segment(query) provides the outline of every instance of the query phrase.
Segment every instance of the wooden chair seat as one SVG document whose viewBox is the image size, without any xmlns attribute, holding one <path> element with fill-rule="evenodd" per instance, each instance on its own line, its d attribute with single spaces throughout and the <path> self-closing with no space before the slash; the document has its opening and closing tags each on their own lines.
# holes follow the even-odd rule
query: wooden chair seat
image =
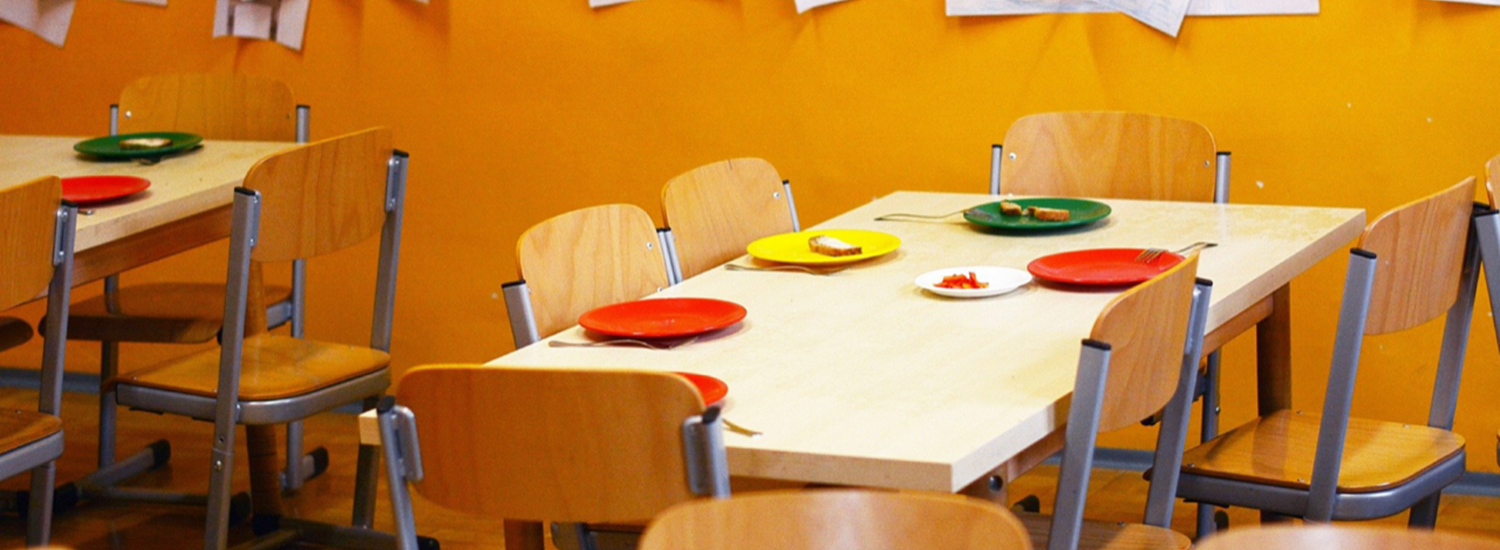
<svg viewBox="0 0 1500 550">
<path fill-rule="evenodd" d="M 1077 550 L 1142 550 L 1153 549 L 1182 550 L 1192 547 L 1192 541 L 1185 535 L 1172 530 L 1150 525 L 1084 520 Z M 1033 513 L 1017 513 L 1019 518 L 1030 536 L 1034 548 L 1043 549 L 1048 547 L 1052 517 Z"/>
<path fill-rule="evenodd" d="M 277 335 L 261 334 L 245 338 L 239 393 L 240 401 L 264 401 L 305 395 L 388 367 L 390 356 L 378 350 L 350 345 L 325 343 Z M 220 364 L 220 349 L 210 349 L 157 366 L 136 371 L 115 378 L 112 383 L 140 386 L 212 398 L 216 395 Z"/>
<path fill-rule="evenodd" d="M 0 454 L 4 454 L 62 431 L 62 422 L 58 416 L 33 411 L 10 409 L 0 409 Z"/>
<path fill-rule="evenodd" d="M 72 305 L 69 320 L 69 338 L 77 340 L 164 343 L 201 343 L 215 339 L 221 329 L 224 306 L 224 285 L 215 283 L 151 283 L 124 287 L 119 290 L 119 313 L 108 312 L 103 294 Z M 289 300 L 292 291 L 288 287 L 266 286 L 264 303 L 272 304 Z"/>
<path fill-rule="evenodd" d="M 1209 442 L 1189 450 L 1184 457 L 1183 474 L 1216 477 L 1305 490 L 1309 488 L 1321 417 L 1283 410 L 1250 422 Z M 1462 437 L 1448 431 L 1420 425 L 1350 418 L 1337 491 L 1345 494 L 1373 492 L 1403 484 L 1464 450 L 1465 442 Z"/>
<path fill-rule="evenodd" d="M 0 351 L 10 349 L 29 341 L 33 334 L 30 324 L 23 320 L 9 317 L 0 317 Z"/>
</svg>

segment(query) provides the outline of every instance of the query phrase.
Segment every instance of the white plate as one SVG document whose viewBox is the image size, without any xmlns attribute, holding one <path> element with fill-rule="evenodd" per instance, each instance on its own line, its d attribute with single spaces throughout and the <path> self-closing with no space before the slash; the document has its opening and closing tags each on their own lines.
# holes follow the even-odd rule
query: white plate
<svg viewBox="0 0 1500 550">
<path fill-rule="evenodd" d="M 946 268 L 926 273 L 916 278 L 915 284 L 921 288 L 938 295 L 962 298 L 976 298 L 994 296 L 1010 292 L 1032 282 L 1032 276 L 1026 271 L 1011 268 L 984 266 Z M 967 275 L 972 271 L 979 282 L 989 283 L 988 287 L 980 289 L 951 289 L 934 286 L 945 277 L 955 275 Z"/>
</svg>

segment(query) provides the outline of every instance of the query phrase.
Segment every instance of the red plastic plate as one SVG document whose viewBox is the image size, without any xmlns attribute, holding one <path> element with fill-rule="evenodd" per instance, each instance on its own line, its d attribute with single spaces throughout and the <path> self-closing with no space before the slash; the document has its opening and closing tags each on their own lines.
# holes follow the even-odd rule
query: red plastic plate
<svg viewBox="0 0 1500 550">
<path fill-rule="evenodd" d="M 143 191 L 150 187 L 150 181 L 143 178 L 131 176 L 81 176 L 61 179 L 63 199 L 82 205 L 109 201 L 132 195 Z"/>
<path fill-rule="evenodd" d="M 579 324 L 589 330 L 606 335 L 637 338 L 669 338 L 701 334 L 731 326 L 746 317 L 746 308 L 734 303 L 720 300 L 701 298 L 663 298 L 626 302 L 598 308 L 585 313 L 578 320 Z"/>
<path fill-rule="evenodd" d="M 1028 265 L 1028 271 L 1039 279 L 1053 282 L 1082 285 L 1113 286 L 1141 283 L 1164 272 L 1182 261 L 1184 257 L 1171 253 L 1165 253 L 1149 263 L 1134 261 L 1143 249 L 1097 249 L 1073 251 L 1046 256 L 1035 260 Z"/>
<path fill-rule="evenodd" d="M 677 374 L 686 378 L 697 387 L 704 401 L 705 405 L 712 405 L 719 402 L 727 395 L 728 389 L 727 384 L 721 380 L 714 377 L 700 374 L 681 372 L 675 372 Z"/>
</svg>

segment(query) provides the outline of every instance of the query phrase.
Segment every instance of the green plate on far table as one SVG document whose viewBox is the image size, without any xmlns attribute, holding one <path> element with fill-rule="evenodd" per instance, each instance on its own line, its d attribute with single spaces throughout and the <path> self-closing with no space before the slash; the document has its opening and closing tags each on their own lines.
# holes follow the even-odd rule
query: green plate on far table
<svg viewBox="0 0 1500 550">
<path fill-rule="evenodd" d="M 201 136 L 189 133 L 171 132 L 145 132 L 101 137 L 83 141 L 75 144 L 74 148 L 77 152 L 97 157 L 111 159 L 128 159 L 160 157 L 188 150 L 197 146 L 204 140 Z M 134 138 L 165 138 L 171 140 L 171 144 L 164 147 L 148 149 L 122 149 L 119 142 Z"/>
<path fill-rule="evenodd" d="M 979 205 L 964 212 L 964 218 L 971 223 L 985 227 L 1008 230 L 1025 231 L 1047 231 L 1082 226 L 1099 221 L 1110 215 L 1112 209 L 1106 204 L 1091 200 L 1068 198 L 1033 198 L 1009 200 L 1023 208 L 1036 207 L 1068 210 L 1071 214 L 1067 221 L 1043 221 L 1027 215 L 1006 215 L 1000 213 L 1000 202 Z"/>
</svg>

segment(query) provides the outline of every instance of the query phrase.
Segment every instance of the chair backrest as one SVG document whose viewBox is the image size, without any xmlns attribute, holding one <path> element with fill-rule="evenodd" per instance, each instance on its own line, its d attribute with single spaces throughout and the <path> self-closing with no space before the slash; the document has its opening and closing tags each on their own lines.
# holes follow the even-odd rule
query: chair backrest
<svg viewBox="0 0 1500 550">
<path fill-rule="evenodd" d="M 290 89 L 285 83 L 269 79 L 237 74 L 215 73 L 211 74 L 178 74 L 144 77 L 133 82 L 121 92 L 119 129 L 121 133 L 156 131 L 177 131 L 195 133 L 211 139 L 269 141 L 292 141 L 296 139 L 296 106 Z"/>
<path fill-rule="evenodd" d="M 612 204 L 579 209 L 551 218 L 531 227 L 519 239 L 517 245 L 518 270 L 530 289 L 530 296 L 537 332 L 540 337 L 547 337 L 575 324 L 581 314 L 598 307 L 641 298 L 669 286 L 666 264 L 650 214 L 633 205 Z"/>
<path fill-rule="evenodd" d="M 506 519 L 571 522 L 629 521 L 647 519 L 674 504 L 694 498 L 686 471 L 684 420 L 706 412 L 699 392 L 684 378 L 667 373 L 623 370 L 510 368 L 470 365 L 444 365 L 415 368 L 403 376 L 397 400 L 414 412 L 421 440 L 425 477 L 415 488 L 440 506 L 463 512 Z"/>
<path fill-rule="evenodd" d="M 53 255 L 56 244 L 56 219 L 61 196 L 61 186 L 57 177 L 49 176 L 21 184 L 0 189 L 0 264 L 4 270 L 4 275 L 0 277 L 0 310 L 8 309 L 42 295 L 54 275 Z"/>
<path fill-rule="evenodd" d="M 1475 178 L 1469 178 L 1445 190 L 1391 210 L 1369 225 L 1360 240 L 1358 247 L 1376 254 L 1379 264 L 1376 273 L 1365 334 L 1381 334 L 1405 330 L 1433 319 L 1447 311 L 1457 296 L 1475 189 Z"/>
<path fill-rule="evenodd" d="M 1204 202 L 1214 201 L 1216 175 L 1216 146 L 1211 133 L 1202 125 L 1191 121 L 1147 114 L 1112 112 L 1056 112 L 1029 115 L 1014 122 L 1006 134 L 1001 165 L 1003 192 L 1027 195 L 1048 195 Z"/>
<path fill-rule="evenodd" d="M 388 166 L 393 152 L 391 130 L 384 128 L 373 128 L 367 130 L 302 145 L 269 156 L 254 164 L 244 180 L 244 187 L 260 192 L 262 196 L 259 238 L 253 252 L 253 259 L 262 262 L 291 261 L 334 252 L 363 241 L 380 230 L 387 216 Z"/>
<path fill-rule="evenodd" d="M 686 550 L 704 548 L 723 550 L 818 550 L 836 548 L 857 548 L 863 550 L 926 548 L 937 550 L 1028 549 L 1032 547 L 1026 529 L 1014 515 L 993 504 L 955 495 L 844 490 L 811 490 L 756 493 L 724 500 L 702 500 L 678 505 L 658 516 L 647 529 L 641 541 L 641 550 Z"/>
<path fill-rule="evenodd" d="M 1500 541 L 1492 539 L 1452 532 L 1402 528 L 1340 525 L 1287 525 L 1283 526 L 1236 528 L 1207 539 L 1195 547 L 1201 550 L 1242 550 L 1285 549 L 1330 550 L 1500 550 Z"/>
<path fill-rule="evenodd" d="M 769 162 L 756 158 L 742 158 L 717 162 L 696 168 L 669 181 L 662 190 L 662 204 L 665 223 L 672 230 L 683 279 L 689 278 L 745 254 L 748 244 L 762 237 L 793 231 L 792 213 L 782 194 L 784 190 L 781 177 Z"/>
<path fill-rule="evenodd" d="M 1111 352 L 1098 431 L 1111 431 L 1132 425 L 1162 409 L 1177 388 L 1180 364 L 1186 340 L 1193 289 L 1196 279 L 1198 256 L 1194 254 L 1168 271 L 1125 292 L 1111 301 L 1097 319 L 1089 338 L 1110 344 Z"/>
</svg>

